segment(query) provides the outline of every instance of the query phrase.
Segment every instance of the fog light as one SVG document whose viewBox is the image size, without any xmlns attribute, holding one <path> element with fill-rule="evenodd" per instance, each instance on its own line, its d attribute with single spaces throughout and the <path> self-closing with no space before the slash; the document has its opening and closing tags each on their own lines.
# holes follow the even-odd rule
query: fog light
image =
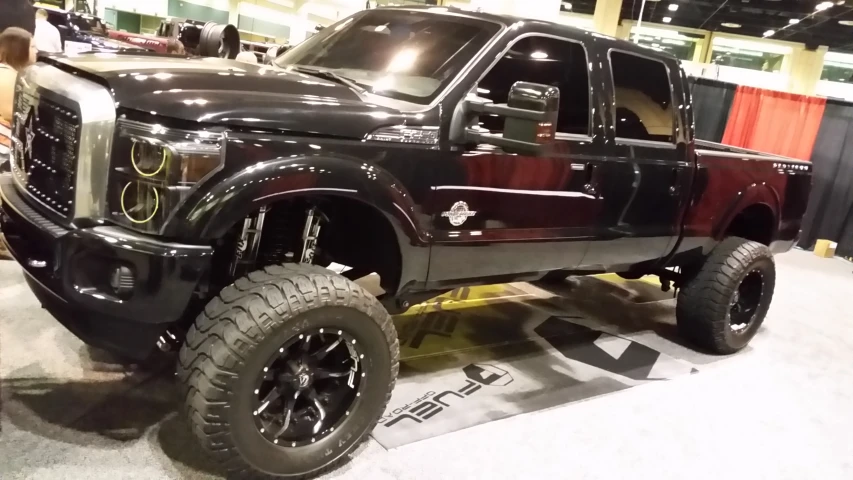
<svg viewBox="0 0 853 480">
<path fill-rule="evenodd" d="M 132 291 L 134 286 L 134 277 L 132 271 L 127 267 L 123 266 L 119 266 L 114 268 L 110 276 L 110 285 L 114 292 L 118 295 L 126 294 Z"/>
</svg>

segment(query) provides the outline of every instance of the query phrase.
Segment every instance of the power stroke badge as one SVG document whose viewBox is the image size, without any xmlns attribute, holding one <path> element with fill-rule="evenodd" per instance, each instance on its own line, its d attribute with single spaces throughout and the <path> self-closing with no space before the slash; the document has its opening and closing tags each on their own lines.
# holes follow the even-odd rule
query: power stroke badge
<svg viewBox="0 0 853 480">
<path fill-rule="evenodd" d="M 450 224 L 454 226 L 461 226 L 470 217 L 476 216 L 477 212 L 469 210 L 468 204 L 463 201 L 458 201 L 453 205 L 449 211 L 443 212 L 441 216 L 449 219 Z"/>
</svg>

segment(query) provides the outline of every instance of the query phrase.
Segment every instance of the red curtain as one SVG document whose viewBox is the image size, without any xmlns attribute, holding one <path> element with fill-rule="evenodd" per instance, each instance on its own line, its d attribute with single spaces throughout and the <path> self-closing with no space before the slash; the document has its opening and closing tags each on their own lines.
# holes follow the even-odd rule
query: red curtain
<svg viewBox="0 0 853 480">
<path fill-rule="evenodd" d="M 810 159 L 826 104 L 826 99 L 743 86 L 738 86 L 722 143 L 734 146 L 805 160 Z"/>
</svg>

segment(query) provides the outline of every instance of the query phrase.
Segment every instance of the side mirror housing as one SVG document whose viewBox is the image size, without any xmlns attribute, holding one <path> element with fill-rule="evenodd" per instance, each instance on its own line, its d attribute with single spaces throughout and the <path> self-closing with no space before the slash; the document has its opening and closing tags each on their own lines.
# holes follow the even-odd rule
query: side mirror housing
<svg viewBox="0 0 853 480">
<path fill-rule="evenodd" d="M 483 143 L 498 146 L 511 153 L 539 155 L 546 154 L 554 144 L 559 110 L 559 89 L 553 86 L 524 82 L 516 82 L 511 88 L 506 104 L 495 104 L 488 100 L 477 97 L 466 99 L 463 106 L 463 111 L 466 117 L 477 116 L 474 114 L 490 114 L 505 117 L 503 135 L 486 133 L 476 126 L 465 128 L 464 143 Z"/>
</svg>

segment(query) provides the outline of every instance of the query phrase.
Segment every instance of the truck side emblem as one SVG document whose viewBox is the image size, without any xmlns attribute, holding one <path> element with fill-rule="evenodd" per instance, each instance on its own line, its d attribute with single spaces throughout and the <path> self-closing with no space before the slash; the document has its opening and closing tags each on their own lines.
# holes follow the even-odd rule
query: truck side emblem
<svg viewBox="0 0 853 480">
<path fill-rule="evenodd" d="M 454 204 L 449 211 L 443 212 L 441 216 L 449 219 L 450 224 L 454 226 L 460 226 L 470 217 L 475 216 L 477 212 L 469 210 L 467 203 L 462 201 L 459 201 Z"/>
</svg>

